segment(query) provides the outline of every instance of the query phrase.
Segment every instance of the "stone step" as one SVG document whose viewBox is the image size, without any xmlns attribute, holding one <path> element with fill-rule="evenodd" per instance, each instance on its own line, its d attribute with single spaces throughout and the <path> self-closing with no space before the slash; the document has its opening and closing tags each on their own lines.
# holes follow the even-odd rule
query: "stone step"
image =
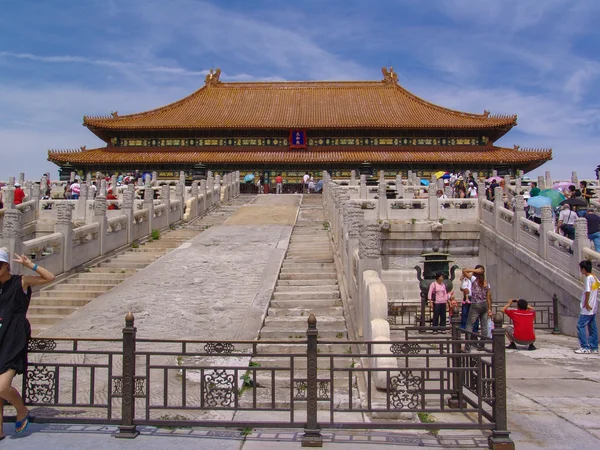
<svg viewBox="0 0 600 450">
<path fill-rule="evenodd" d="M 313 258 L 327 258 L 332 257 L 333 253 L 328 248 L 326 251 L 322 250 L 305 250 L 307 251 L 289 250 L 286 254 L 286 258 L 302 257 Z"/>
<path fill-rule="evenodd" d="M 128 250 L 129 252 L 138 253 L 152 253 L 150 254 L 159 253 L 165 254 L 168 252 L 165 250 L 157 249 L 144 246 L 141 246 L 137 248 L 132 248 Z"/>
<path fill-rule="evenodd" d="M 318 258 L 314 257 L 294 256 L 288 256 L 289 259 L 300 262 L 302 261 L 309 262 L 333 262 L 333 257 L 328 257 Z"/>
<path fill-rule="evenodd" d="M 282 268 L 290 269 L 299 268 L 312 268 L 321 270 L 322 269 L 331 269 L 335 270 L 335 263 L 299 263 L 287 261 L 284 261 Z"/>
<path fill-rule="evenodd" d="M 276 340 L 293 339 L 306 339 L 306 335 L 299 330 L 289 329 L 280 329 L 278 328 L 272 329 L 266 326 L 261 329 L 260 334 L 261 339 L 272 339 Z M 346 340 L 347 338 L 345 328 L 343 325 L 340 330 L 323 330 L 319 329 L 319 334 L 320 338 L 328 340 L 342 339 Z"/>
<path fill-rule="evenodd" d="M 71 306 L 65 305 L 56 306 L 48 305 L 30 305 L 28 311 L 28 315 L 40 316 L 45 315 L 58 316 L 62 316 L 64 317 L 69 315 L 76 311 L 80 307 L 72 304 Z"/>
<path fill-rule="evenodd" d="M 281 280 L 277 281 L 277 287 L 289 286 L 320 286 L 318 285 L 337 286 L 337 280 L 333 279 L 314 279 L 312 280 Z"/>
<path fill-rule="evenodd" d="M 44 325 L 49 326 L 54 324 L 63 319 L 67 315 L 47 314 L 27 314 L 27 318 L 32 326 L 37 325 Z"/>
<path fill-rule="evenodd" d="M 69 278 L 64 281 L 67 285 L 93 284 L 97 285 L 104 284 L 113 286 L 123 281 L 129 277 L 125 274 L 93 274 L 93 277 L 87 277 L 83 278 L 78 276 Z M 108 275 L 111 277 L 103 278 L 99 278 L 104 275 Z"/>
<path fill-rule="evenodd" d="M 265 327 L 278 328 L 284 330 L 298 330 L 306 332 L 307 328 L 307 321 L 304 317 L 291 315 L 293 316 L 267 316 L 265 319 Z M 343 316 L 337 317 L 327 316 L 321 315 L 318 321 L 318 330 L 334 330 L 339 331 L 340 327 L 345 330 L 345 321 Z"/>
<path fill-rule="evenodd" d="M 310 269 L 301 270 L 297 269 L 297 270 L 287 272 L 282 270 L 279 276 L 279 280 L 305 280 L 328 279 L 337 280 L 337 273 L 334 271 L 328 271 L 324 270 L 320 272 L 315 272 Z"/>
<path fill-rule="evenodd" d="M 54 292 L 73 292 L 96 291 L 100 291 L 105 292 L 113 288 L 118 283 L 108 284 L 92 284 L 94 280 L 89 280 L 89 283 L 85 284 L 70 284 L 62 283 L 50 288 L 44 289 L 43 292 L 47 291 Z"/>
<path fill-rule="evenodd" d="M 283 344 L 275 343 L 269 343 L 267 339 L 260 338 L 262 343 L 257 344 L 257 352 L 259 355 L 280 354 L 297 354 L 306 357 L 306 344 L 291 344 L 287 343 Z M 339 354 L 341 355 L 351 353 L 350 344 L 319 344 L 318 349 L 320 354 Z M 279 341 L 282 339 L 273 339 Z"/>
<path fill-rule="evenodd" d="M 160 252 L 160 254 L 156 254 L 147 252 L 149 253 L 124 253 L 115 257 L 109 259 L 108 261 L 129 261 L 133 262 L 142 261 L 154 261 L 162 256 L 167 252 Z"/>
<path fill-rule="evenodd" d="M 304 292 L 300 295 L 296 292 L 273 292 L 273 299 L 280 300 L 294 300 L 299 298 L 314 298 L 323 300 L 326 299 L 339 299 L 339 291 L 331 292 L 310 291 L 308 292 Z"/>
<path fill-rule="evenodd" d="M 292 309 L 299 308 L 304 308 L 309 309 L 315 307 L 334 307 L 343 305 L 339 297 L 335 299 L 308 299 L 304 298 L 298 299 L 272 299 L 269 306 L 276 308 L 288 308 Z"/>
<path fill-rule="evenodd" d="M 103 262 L 98 265 L 102 268 L 123 269 L 142 269 L 148 266 L 150 264 L 148 263 L 130 262 L 111 261 L 107 262 Z"/>
<path fill-rule="evenodd" d="M 88 273 L 93 274 L 114 274 L 127 275 L 131 276 L 138 272 L 138 269 L 132 268 L 107 267 L 101 267 L 95 266 L 97 267 L 92 267 L 88 268 Z"/>
<path fill-rule="evenodd" d="M 298 266 L 294 267 L 288 265 L 282 266 L 280 274 L 289 273 L 295 273 L 302 274 L 306 273 L 323 274 L 337 274 L 335 267 L 328 266 L 320 268 L 318 267 L 299 267 L 299 263 Z"/>
<path fill-rule="evenodd" d="M 340 306 L 336 307 L 332 306 L 316 306 L 314 307 L 306 307 L 284 308 L 270 307 L 268 311 L 268 317 L 299 317 L 306 322 L 311 313 L 317 317 L 317 324 L 319 323 L 320 317 L 334 316 L 343 317 L 343 308 Z"/>
<path fill-rule="evenodd" d="M 97 297 L 105 293 L 107 291 L 95 291 L 91 290 L 87 291 L 63 291 L 47 290 L 43 290 L 39 292 L 40 298 L 49 297 L 72 298 L 88 298 L 92 299 Z"/>
<path fill-rule="evenodd" d="M 252 361 L 259 364 L 261 368 L 290 368 L 290 358 L 271 358 L 262 356 L 253 358 Z M 346 368 L 351 366 L 353 361 L 356 365 L 358 360 L 350 358 L 344 358 L 340 357 L 335 359 L 334 362 L 335 368 Z M 307 365 L 307 360 L 306 355 L 299 357 L 294 357 L 294 367 L 298 369 L 306 369 Z M 330 358 L 317 358 L 317 367 L 321 369 L 330 368 Z"/>
<path fill-rule="evenodd" d="M 301 295 L 300 293 L 304 293 L 317 292 L 321 293 L 324 292 L 335 292 L 339 294 L 339 289 L 337 285 L 315 285 L 293 286 L 283 286 L 277 285 L 274 292 L 281 292 L 298 293 Z"/>
<path fill-rule="evenodd" d="M 76 298 L 71 299 L 50 297 L 43 297 L 45 298 L 37 297 L 32 297 L 30 309 L 33 306 L 73 306 L 78 307 L 83 306 L 93 300 L 88 298 L 80 299 L 81 298 L 75 299 Z"/>
</svg>

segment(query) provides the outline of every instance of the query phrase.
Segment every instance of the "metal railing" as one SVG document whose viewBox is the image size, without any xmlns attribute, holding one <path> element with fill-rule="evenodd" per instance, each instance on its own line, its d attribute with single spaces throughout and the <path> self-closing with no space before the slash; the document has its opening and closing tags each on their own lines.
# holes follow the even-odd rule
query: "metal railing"
<svg viewBox="0 0 600 450">
<path fill-rule="evenodd" d="M 325 340 L 319 338 L 316 317 L 310 315 L 306 334 L 279 341 L 222 341 L 137 339 L 133 316 L 128 313 L 122 339 L 66 339 L 32 338 L 29 345 L 29 364 L 21 382 L 26 405 L 36 407 L 34 422 L 94 423 L 119 425 L 118 438 L 133 438 L 138 435 L 137 426 L 189 426 L 251 428 L 304 428 L 303 446 L 321 446 L 321 428 L 358 429 L 438 429 L 491 430 L 490 447 L 499 439 L 510 443 L 506 422 L 505 338 L 501 313 L 496 316 L 492 340 L 461 330 L 459 317 L 453 317 L 452 326 L 438 328 L 446 334 L 430 334 L 431 327 L 405 327 L 403 340 L 390 342 L 347 341 L 341 336 Z M 401 414 L 442 413 L 447 414 L 443 422 L 429 423 L 401 419 Z M 481 349 L 470 354 L 462 350 L 463 344 Z M 377 416 L 400 420 L 379 422 Z M 371 421 L 362 421 L 363 414 L 371 414 Z M 329 412 L 325 415 L 317 414 L 319 410 Z"/>
</svg>

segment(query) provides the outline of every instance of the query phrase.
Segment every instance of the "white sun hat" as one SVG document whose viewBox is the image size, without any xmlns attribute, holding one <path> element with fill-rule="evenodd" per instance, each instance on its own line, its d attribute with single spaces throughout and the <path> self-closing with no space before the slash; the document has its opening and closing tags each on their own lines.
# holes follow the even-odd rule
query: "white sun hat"
<svg viewBox="0 0 600 450">
<path fill-rule="evenodd" d="M 1 248 L 0 251 L 0 262 L 10 263 L 9 262 L 9 255 L 7 251 L 5 249 Z"/>
</svg>

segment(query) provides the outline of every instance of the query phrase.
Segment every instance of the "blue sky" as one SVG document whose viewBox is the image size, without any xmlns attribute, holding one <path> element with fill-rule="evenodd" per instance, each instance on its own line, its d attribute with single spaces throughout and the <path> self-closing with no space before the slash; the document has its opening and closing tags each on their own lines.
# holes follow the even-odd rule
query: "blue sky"
<svg viewBox="0 0 600 450">
<path fill-rule="evenodd" d="M 578 171 L 580 178 L 593 178 L 595 165 L 600 164 L 600 51 L 600 0 L 326 0 L 233 0 L 211 1 L 179 0 L 2 0 L 0 20 L 0 180 L 24 171 L 34 179 L 49 169 L 55 175 L 57 167 L 46 161 L 47 148 L 99 147 L 104 144 L 81 125 L 82 115 L 104 115 L 116 110 L 122 115 L 157 107 L 181 98 L 202 86 L 208 68 L 221 67 L 223 81 L 381 79 L 381 67 L 392 65 L 399 75 L 399 82 L 415 94 L 446 107 L 480 113 L 486 108 L 494 114 L 518 114 L 518 125 L 497 144 L 510 146 L 554 148 L 554 159 L 536 172 L 550 169 L 555 177 L 569 177 L 572 169 Z"/>
</svg>

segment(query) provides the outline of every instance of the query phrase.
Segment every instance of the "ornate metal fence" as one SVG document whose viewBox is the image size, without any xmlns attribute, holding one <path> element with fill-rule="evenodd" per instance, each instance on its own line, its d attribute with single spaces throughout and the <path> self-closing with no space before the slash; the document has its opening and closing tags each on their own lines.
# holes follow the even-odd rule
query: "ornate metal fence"
<svg viewBox="0 0 600 450">
<path fill-rule="evenodd" d="M 38 407 L 34 410 L 36 422 L 103 423 L 119 425 L 118 438 L 135 438 L 138 425 L 229 427 L 304 428 L 303 446 L 321 446 L 321 428 L 368 429 L 436 429 L 491 430 L 490 447 L 500 443 L 511 443 L 506 426 L 506 385 L 502 316 L 498 314 L 493 339 L 488 339 L 459 330 L 459 318 L 454 316 L 451 328 L 439 328 L 440 334 L 431 334 L 431 327 L 405 327 L 403 340 L 395 342 L 350 342 L 342 338 L 325 340 L 319 339 L 315 316 L 309 318 L 306 336 L 294 336 L 282 341 L 218 341 L 137 339 L 132 315 L 128 314 L 122 340 L 72 339 L 31 339 L 30 360 L 23 382 L 23 393 L 28 405 Z M 442 423 L 422 423 L 413 419 L 419 413 L 446 413 Z M 461 350 L 464 344 L 480 348 L 470 354 Z M 372 416 L 367 423 L 362 420 L 363 413 Z"/>
</svg>

